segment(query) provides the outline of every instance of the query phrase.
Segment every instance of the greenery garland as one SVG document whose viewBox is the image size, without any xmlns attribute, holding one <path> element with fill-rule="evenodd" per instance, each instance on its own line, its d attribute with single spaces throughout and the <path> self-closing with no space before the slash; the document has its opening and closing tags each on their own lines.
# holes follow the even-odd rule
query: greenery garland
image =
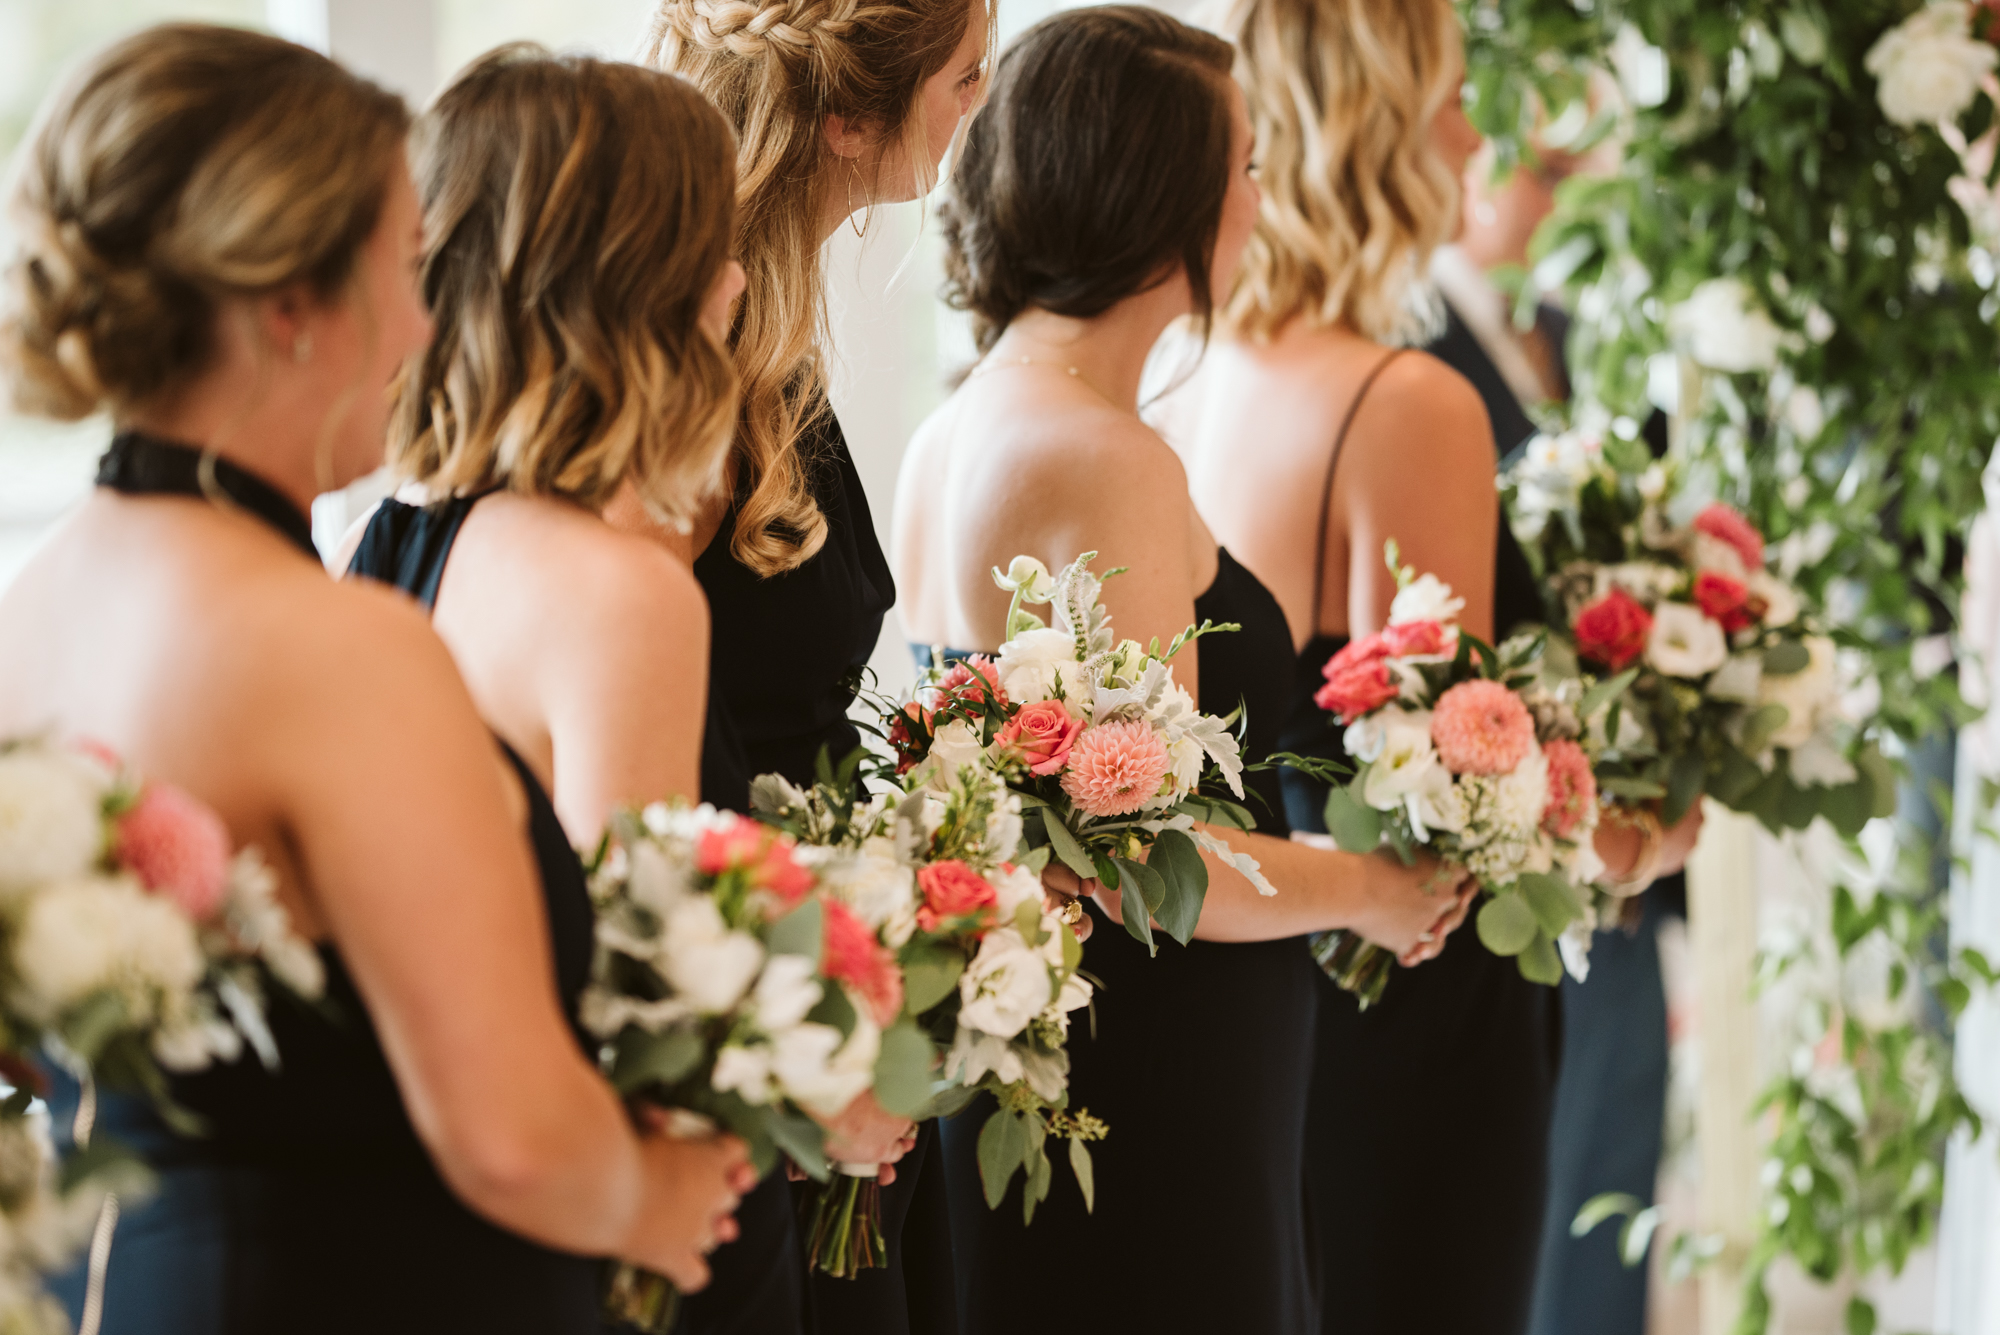
<svg viewBox="0 0 2000 1335">
<path fill-rule="evenodd" d="M 2000 227 L 1992 170 L 1969 176 L 1967 144 L 1993 129 L 1994 5 L 1893 0 L 1461 0 L 1468 32 L 1468 107 L 1506 168 L 1536 161 L 1536 144 L 1577 152 L 1611 136 L 1623 146 L 1614 174 L 1566 181 L 1520 285 L 1524 312 L 1543 291 L 1565 291 L 1573 311 L 1571 417 L 1632 440 L 1655 407 L 1672 412 L 1683 459 L 1776 540 L 1787 572 L 1830 613 L 1843 645 L 1881 686 L 1870 731 L 1912 743 L 1972 719 L 1948 668 L 1965 533 L 1985 503 L 1980 480 L 2000 430 Z M 1819 1280 L 1900 1267 L 1935 1232 L 1947 1140 L 1979 1124 L 1953 1078 L 1948 1022 L 1995 972 L 1976 951 L 1946 952 L 1930 841 L 1911 824 L 1834 877 L 1831 939 L 1764 951 L 1760 983 L 1811 969 L 1828 980 L 1802 1016 L 1795 1057 L 1758 1104 L 1774 1126 L 1739 1335 L 1768 1328 L 1767 1270 L 1782 1255 Z M 1873 1331 L 1875 1309 L 1857 1297 L 1847 1312 L 1850 1332 Z M 1713 1254 L 1713 1241 L 1682 1239 L 1680 1256 Z M 1856 997 L 1868 973 L 1878 1005 Z"/>
</svg>

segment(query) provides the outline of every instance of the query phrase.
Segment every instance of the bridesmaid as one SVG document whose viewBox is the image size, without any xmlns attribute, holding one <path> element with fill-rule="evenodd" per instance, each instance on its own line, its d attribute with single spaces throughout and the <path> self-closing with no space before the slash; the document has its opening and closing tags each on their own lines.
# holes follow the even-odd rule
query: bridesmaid
<svg viewBox="0 0 2000 1335">
<path fill-rule="evenodd" d="M 161 1186 L 111 1237 L 101 1331 L 152 1335 L 285 1332 L 594 1332 L 600 1255 L 630 1258 L 699 1288 L 703 1250 L 728 1233 L 745 1154 L 730 1138 L 697 1145 L 638 1135 L 578 1042 L 574 1014 L 592 956 L 590 910 L 580 868 L 535 777 L 485 731 L 443 647 L 400 598 L 327 580 L 311 544 L 306 508 L 315 493 L 357 478 L 378 462 L 391 380 L 431 331 L 414 283 L 421 222 L 402 148 L 408 117 L 399 101 L 308 50 L 243 30 L 190 25 L 151 28 L 90 61 L 43 114 L 11 200 L 24 237 L 0 293 L 0 368 L 18 405 L 63 420 L 108 410 L 118 427 L 94 492 L 0 598 L 0 735 L 39 729 L 102 740 L 149 774 L 186 787 L 272 860 L 292 920 L 320 944 L 331 1008 L 274 1007 L 281 1074 L 247 1062 L 175 1081 L 175 1096 L 211 1120 L 211 1136 L 179 1138 L 136 1099 L 100 1105 L 98 1127 L 144 1152 Z M 58 1125 L 70 1126 L 75 1087 L 56 1093 Z M 73 1316 L 85 1306 L 81 1275 L 65 1288 Z"/>
<path fill-rule="evenodd" d="M 742 738 L 750 769 L 809 783 L 819 754 L 838 761 L 861 742 L 847 714 L 896 592 L 848 446 L 827 402 L 819 335 L 826 321 L 820 248 L 844 224 L 862 230 L 872 205 L 920 198 L 936 181 L 940 162 L 978 97 L 991 32 L 988 0 L 878 0 L 859 6 L 822 0 L 779 0 L 764 6 L 732 0 L 664 0 L 653 19 L 643 62 L 687 76 L 723 110 L 739 136 L 735 253 L 749 278 L 730 336 L 743 399 L 725 493 L 683 534 L 653 530 L 691 559 L 713 615 L 710 677 L 718 700 Z M 808 1325 L 820 1335 L 947 1335 L 952 1329 L 952 1259 L 942 1181 L 929 1161 L 936 1131 L 927 1125 L 883 1196 L 889 1264 L 852 1280 L 810 1277 Z M 644 516 L 619 511 L 616 520 L 645 528 Z"/>
<path fill-rule="evenodd" d="M 743 809 L 749 780 L 733 733 L 702 730 L 708 667 L 707 605 L 688 565 L 652 540 L 613 529 L 600 515 L 612 503 L 684 527 L 714 491 L 736 421 L 736 377 L 726 349 L 730 306 L 744 287 L 742 269 L 728 257 L 734 201 L 734 140 L 724 120 L 687 81 L 640 67 L 508 46 L 464 70 L 419 122 L 417 171 L 429 244 L 421 277 L 438 333 L 405 382 L 390 430 L 390 465 L 435 501 L 425 508 L 389 501 L 368 520 L 350 571 L 399 584 L 428 606 L 483 715 L 548 787 L 573 845 L 595 845 L 615 804 L 679 796 Z M 679 1331 L 798 1332 L 801 1276 L 785 1179 L 775 1173 L 737 1212 L 743 1237 L 715 1254 L 715 1284 L 685 1304 Z M 864 1095 L 836 1123 L 836 1157 L 893 1162 L 906 1126 Z"/>
<path fill-rule="evenodd" d="M 1379 629 L 1396 590 L 1382 558 L 1385 539 L 1396 539 L 1405 561 L 1439 576 L 1466 598 L 1462 624 L 1482 639 L 1543 617 L 1538 593 L 1524 557 L 1497 513 L 1493 435 L 1477 391 L 1431 355 L 1401 349 L 1430 330 L 1436 299 L 1417 285 L 1434 249 L 1452 234 L 1462 174 L 1479 141 L 1461 107 L 1464 60 L 1450 0 L 1238 0 L 1227 21 L 1262 155 L 1263 206 L 1221 338 L 1155 417 L 1186 459 L 1204 518 L 1278 598 L 1299 651 L 1282 743 L 1288 750 L 1339 757 L 1339 735 L 1312 700 L 1325 662 L 1350 637 Z M 1526 1326 L 1543 1205 L 1547 1139 L 1561 1038 L 1560 990 L 1527 982 L 1467 932 L 1453 939 L 1435 967 L 1392 979 L 1381 1004 L 1363 1015 L 1352 997 L 1316 975 L 1320 1012 L 1308 1171 L 1328 1294 L 1322 1330 L 1350 1335 L 1438 1329 L 1460 1335 L 1514 1335 Z M 1598 847 L 1615 879 L 1643 880 L 1684 860 L 1688 837 L 1664 849 L 1656 821 L 1642 846 L 1631 830 L 1601 831 Z M 1325 790 L 1288 771 L 1285 806 L 1296 829 L 1322 831 Z M 1436 1282 L 1439 1220 L 1480 1245 L 1453 1252 L 1450 1284 Z"/>
<path fill-rule="evenodd" d="M 1258 210 L 1249 127 L 1225 42 L 1151 9 L 1121 6 L 1065 12 L 1032 28 L 1001 59 L 991 105 L 973 126 L 944 216 L 950 301 L 972 312 L 983 360 L 914 438 L 899 484 L 894 531 L 907 626 L 923 640 L 992 653 L 1002 638 L 1008 601 L 988 573 L 1023 552 L 1054 568 L 1093 548 L 1102 568 L 1127 567 L 1103 592 L 1120 637 L 1165 642 L 1197 618 L 1241 624 L 1175 659 L 1175 676 L 1210 713 L 1246 708 L 1249 756 L 1270 753 L 1288 699 L 1293 647 L 1280 605 L 1199 522 L 1177 457 L 1136 413 L 1147 352 L 1172 320 L 1207 317 L 1213 292 L 1227 291 Z M 1063 1183 L 1025 1230 L 1017 1199 L 988 1211 L 980 1190 L 975 1144 L 984 1109 L 950 1123 L 946 1142 L 966 1333 L 1239 1330 L 1301 1335 L 1318 1325 L 1317 1264 L 1302 1183 L 1316 973 L 1302 935 L 1336 926 L 1354 927 L 1415 963 L 1463 916 L 1463 898 L 1428 891 L 1436 870 L 1289 843 L 1275 773 L 1248 775 L 1262 832 L 1228 837 L 1259 860 L 1279 893 L 1266 899 L 1232 866 L 1215 860 L 1196 942 L 1184 949 L 1165 939 L 1156 958 L 1116 927 L 1092 935 L 1087 968 L 1103 981 L 1092 1026 L 1072 1029 L 1072 1100 L 1112 1126 L 1097 1158 L 1095 1213 Z M 1100 890 L 1092 913 L 1117 923 L 1119 897 Z"/>
</svg>

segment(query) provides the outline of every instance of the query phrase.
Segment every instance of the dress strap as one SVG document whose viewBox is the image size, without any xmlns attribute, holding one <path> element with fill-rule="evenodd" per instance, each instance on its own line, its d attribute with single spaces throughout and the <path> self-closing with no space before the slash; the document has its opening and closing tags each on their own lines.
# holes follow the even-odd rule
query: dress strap
<svg viewBox="0 0 2000 1335">
<path fill-rule="evenodd" d="M 1312 629 L 1317 634 L 1318 620 L 1323 602 L 1325 559 L 1330 519 L 1331 491 L 1337 465 L 1342 449 L 1367 394 L 1382 373 L 1405 349 L 1397 348 L 1389 351 L 1369 372 L 1359 387 L 1344 416 L 1332 446 L 1320 495 L 1321 503 L 1313 572 L 1313 598 L 1311 606 Z"/>
<path fill-rule="evenodd" d="M 348 573 L 390 584 L 412 595 L 427 612 L 433 611 L 449 555 L 465 520 L 476 503 L 501 488 L 495 486 L 421 507 L 385 499 L 367 526 L 350 563 Z"/>
<path fill-rule="evenodd" d="M 299 507 L 265 479 L 211 451 L 135 431 L 125 431 L 116 435 L 99 461 L 95 485 L 127 495 L 174 495 L 201 499 L 237 509 L 259 519 L 316 562 L 321 560 L 312 540 L 310 519 Z"/>
</svg>

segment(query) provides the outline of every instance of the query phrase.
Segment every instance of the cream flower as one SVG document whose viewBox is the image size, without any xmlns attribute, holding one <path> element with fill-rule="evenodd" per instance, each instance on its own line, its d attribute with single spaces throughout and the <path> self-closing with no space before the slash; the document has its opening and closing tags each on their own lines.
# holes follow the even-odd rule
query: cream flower
<svg viewBox="0 0 2000 1335">
<path fill-rule="evenodd" d="M 1809 663 L 1798 672 L 1782 675 L 1765 672 L 1761 679 L 1758 698 L 1761 704 L 1783 706 L 1789 717 L 1768 739 L 1771 746 L 1783 748 L 1802 747 L 1817 729 L 1820 712 L 1837 705 L 1839 697 L 1836 647 L 1829 638 L 1813 635 L 1802 641 L 1809 654 Z"/>
<path fill-rule="evenodd" d="M 1787 341 L 1787 335 L 1771 318 L 1748 285 L 1736 278 L 1710 278 L 1696 287 L 1689 297 L 1670 312 L 1668 324 L 1671 332 L 1697 364 L 1726 373 L 1741 373 L 1773 370 Z"/>
<path fill-rule="evenodd" d="M 992 929 L 982 941 L 979 951 L 960 979 L 961 1024 L 1001 1038 L 1012 1038 L 1051 1003 L 1053 996 L 1048 961 L 1010 926 Z"/>
<path fill-rule="evenodd" d="M 1729 656 L 1729 647 L 1721 626 L 1692 605 L 1678 602 L 1663 602 L 1656 608 L 1645 654 L 1648 663 L 1664 675 L 1686 679 L 1697 679 L 1722 666 Z"/>
<path fill-rule="evenodd" d="M 1911 126 L 1954 120 L 1970 106 L 1978 92 L 1981 79 L 1993 71 L 2000 52 L 1971 36 L 1972 6 L 1959 0 L 1935 0 L 1883 34 L 1864 56 L 1864 68 L 1878 80 L 1877 96 L 1884 115 L 1897 124 Z"/>
<path fill-rule="evenodd" d="M 1763 625 L 1773 628 L 1789 626 L 1798 619 L 1801 609 L 1798 595 L 1789 583 L 1766 571 L 1753 572 L 1746 584 L 1748 591 L 1765 602 L 1766 610 L 1761 620 Z"/>
<path fill-rule="evenodd" d="M 1023 632 L 1002 645 L 996 663 L 1001 685 L 1010 700 L 1018 704 L 1027 704 L 1051 698 L 1060 681 L 1068 691 L 1082 683 L 1083 674 L 1075 660 L 1075 642 L 1067 632 L 1045 628 Z"/>
<path fill-rule="evenodd" d="M 940 793 L 948 793 L 956 787 L 962 770 L 968 767 L 979 768 L 986 753 L 979 730 L 966 720 L 954 719 L 937 729 L 926 762 L 926 787 Z"/>
<path fill-rule="evenodd" d="M 204 974 L 204 961 L 192 924 L 168 900 L 148 894 L 130 879 L 93 877 L 55 884 L 34 895 L 27 905 L 14 946 L 14 966 L 22 988 L 16 1003 L 33 1018 L 49 1022 L 98 991 L 113 987 L 125 996 L 136 1020 L 145 1021 L 155 1015 L 154 1002 L 162 994 L 170 998 L 190 993 Z"/>
<path fill-rule="evenodd" d="M 676 992 L 703 1013 L 720 1014 L 730 1011 L 745 994 L 764 962 L 764 948 L 753 936 L 728 929 L 711 897 L 690 896 L 673 905 L 664 916 L 659 953 L 659 971 Z"/>
<path fill-rule="evenodd" d="M 1432 574 L 1426 573 L 1398 591 L 1391 605 L 1389 624 L 1395 625 L 1428 620 L 1442 622 L 1454 622 L 1465 605 L 1465 599 L 1454 595 L 1451 587 Z"/>
<path fill-rule="evenodd" d="M 96 776 L 80 759 L 38 747 L 22 747 L 0 755 L 0 890 L 22 889 L 44 882 L 82 876 L 99 857 L 103 837 L 102 788 Z"/>
<path fill-rule="evenodd" d="M 1384 729 L 1380 753 L 1368 770 L 1362 786 L 1363 801 L 1379 810 L 1392 810 L 1402 805 L 1407 797 L 1421 788 L 1429 772 L 1440 764 L 1427 727 L 1419 730 L 1410 721 L 1422 717 L 1428 724 L 1429 714 L 1406 714 L 1392 726 Z"/>
</svg>

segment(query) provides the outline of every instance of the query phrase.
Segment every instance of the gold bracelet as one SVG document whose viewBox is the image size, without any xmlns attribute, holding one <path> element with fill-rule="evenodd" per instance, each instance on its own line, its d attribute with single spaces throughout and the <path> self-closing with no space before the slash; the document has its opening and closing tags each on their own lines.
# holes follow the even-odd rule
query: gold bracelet
<svg viewBox="0 0 2000 1335">
<path fill-rule="evenodd" d="M 1639 830 L 1642 841 L 1640 851 L 1631 870 L 1625 876 L 1613 878 L 1607 875 L 1599 884 L 1609 894 L 1617 898 L 1629 898 L 1641 892 L 1655 880 L 1664 844 L 1664 830 L 1657 815 L 1649 809 L 1642 808 L 1635 814 L 1630 814 L 1616 804 L 1603 807 L 1604 815 L 1618 825 Z"/>
</svg>

